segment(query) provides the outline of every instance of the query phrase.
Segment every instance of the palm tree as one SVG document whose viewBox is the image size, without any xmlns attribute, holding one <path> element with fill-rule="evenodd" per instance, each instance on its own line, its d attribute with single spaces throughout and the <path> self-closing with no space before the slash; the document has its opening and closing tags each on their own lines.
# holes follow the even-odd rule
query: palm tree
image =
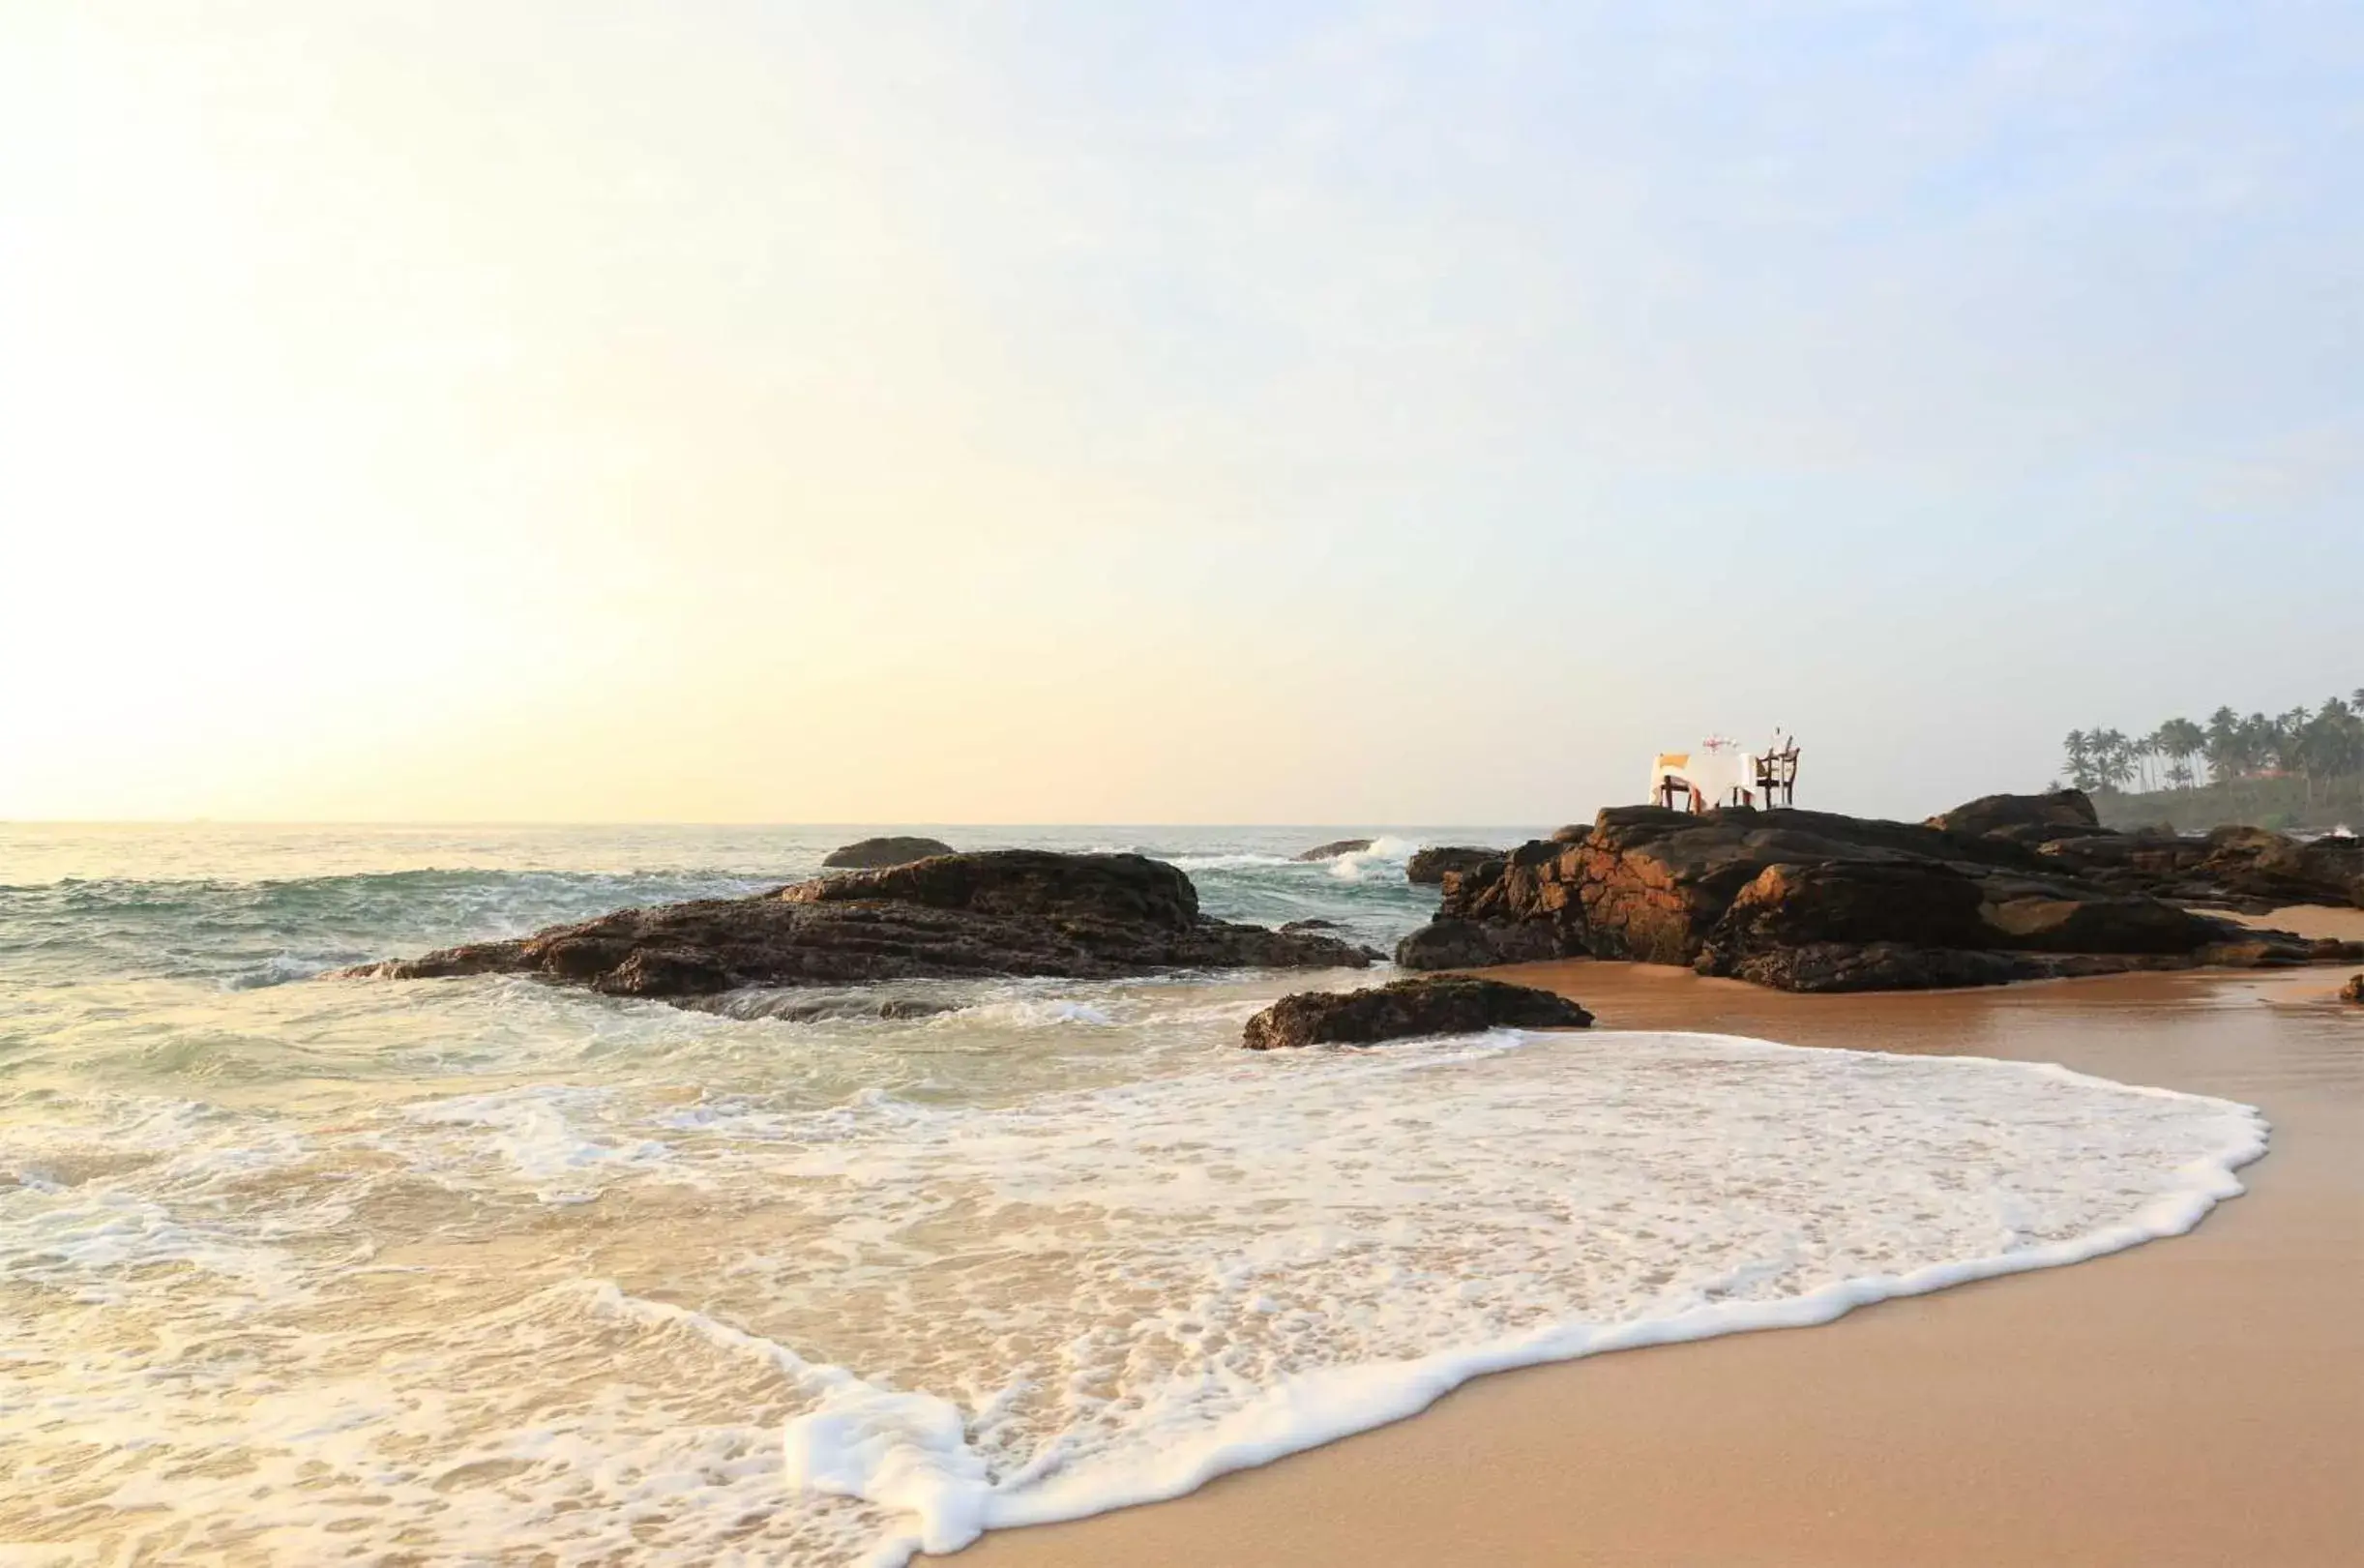
<svg viewBox="0 0 2364 1568">
<path fill-rule="evenodd" d="M 2313 780 L 2320 777 L 2328 782 L 2352 774 L 2364 774 L 2364 719 L 2344 700 L 2336 696 L 2329 698 L 2307 725 L 2299 737 L 2298 748 L 2311 797 Z"/>
<path fill-rule="evenodd" d="M 2178 717 L 2168 721 L 2161 725 L 2157 733 L 2158 745 L 2166 754 L 2175 759 L 2175 765 L 2171 770 L 2171 783 L 2176 770 L 2180 770 L 2183 785 L 2188 788 L 2194 773 L 2191 760 L 2203 751 L 2207 743 L 2207 735 L 2189 719 Z"/>
<path fill-rule="evenodd" d="M 2350 797 L 2364 809 L 2364 687 L 2344 697 L 2332 695 L 2312 711 L 2304 703 L 2274 717 L 2256 710 L 2244 717 L 2229 706 L 2219 706 L 2203 725 L 2181 716 L 2164 721 L 2148 734 L 2132 738 L 2113 728 L 2099 726 L 2069 731 L 2063 742 L 2070 784 L 2088 791 L 2197 787 L 2204 765 L 2206 782 L 2232 789 L 2223 808 L 2234 814 L 2288 806 L 2277 790 L 2241 787 L 2242 782 L 2269 773 L 2297 778 L 2304 809 L 2334 803 L 2344 812 Z"/>
<path fill-rule="evenodd" d="M 2297 727 L 2290 740 L 2289 762 L 2302 778 L 2302 802 L 2310 808 L 2314 803 L 2314 783 L 2319 777 L 2328 779 L 2344 771 L 2349 736 L 2344 721 L 2344 704 L 2327 703 L 2320 713 Z"/>
<path fill-rule="evenodd" d="M 2341 697 L 2328 697 L 2318 715 L 2318 722 L 2325 722 L 2354 737 L 2364 737 L 2364 712 Z M 2358 759 L 2357 767 L 2364 768 L 2364 759 Z"/>
<path fill-rule="evenodd" d="M 2240 719 L 2230 706 L 2221 706 L 2211 716 L 2204 733 L 2204 750 L 2213 780 L 2218 783 L 2226 783 L 2239 776 L 2243 770 L 2242 735 Z"/>
<path fill-rule="evenodd" d="M 2289 771 L 2297 769 L 2300 765 L 2301 737 L 2312 717 L 2306 706 L 2301 704 L 2277 717 L 2273 722 L 2276 735 L 2276 754 L 2278 765 Z"/>
<path fill-rule="evenodd" d="M 2245 773 L 2256 774 L 2278 764 L 2279 730 L 2276 723 L 2261 712 L 2254 712 L 2239 723 Z"/>
<path fill-rule="evenodd" d="M 2074 786 L 2082 790 L 2092 789 L 2090 737 L 2083 729 L 2071 729 L 2064 739 L 2064 750 L 2071 781 Z"/>
<path fill-rule="evenodd" d="M 2094 769 L 2096 776 L 2105 787 L 2118 788 L 2133 780 L 2136 769 L 2134 746 L 2122 732 L 2110 727 L 2088 737 L 2094 753 Z"/>
</svg>

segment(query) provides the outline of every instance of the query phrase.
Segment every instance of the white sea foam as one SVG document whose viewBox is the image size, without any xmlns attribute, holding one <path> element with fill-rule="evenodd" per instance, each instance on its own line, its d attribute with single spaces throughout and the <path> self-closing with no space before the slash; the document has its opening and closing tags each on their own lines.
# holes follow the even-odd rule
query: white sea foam
<svg viewBox="0 0 2364 1568">
<path fill-rule="evenodd" d="M 410 1117 L 424 1123 L 465 1126 L 482 1132 L 468 1143 L 495 1155 L 535 1187 L 543 1201 L 580 1202 L 597 1196 L 602 1173 L 619 1167 L 663 1162 L 669 1151 L 660 1139 L 641 1138 L 609 1142 L 583 1134 L 575 1119 L 605 1118 L 613 1097 L 606 1090 L 540 1085 L 429 1102 L 408 1108 Z"/>
<path fill-rule="evenodd" d="M 492 1557 L 525 1540 L 557 1561 L 886 1563 L 995 1528 L 1184 1493 L 1209 1477 L 1411 1413 L 1478 1372 L 1736 1330 L 1821 1322 L 1862 1302 L 2085 1257 L 2190 1228 L 2264 1147 L 2251 1109 L 2018 1063 L 1812 1050 L 1701 1035 L 1494 1036 L 1256 1057 L 1229 1049 L 1240 1004 L 1201 990 L 1089 988 L 1084 1031 L 1058 1025 L 1057 997 L 1018 989 L 981 1043 L 1168 1031 L 1206 1048 L 1094 1088 L 948 1097 L 926 1076 L 818 1105 L 749 1084 L 727 1094 L 620 1067 L 665 1057 L 603 1052 L 600 1082 L 434 1094 L 290 1126 L 131 1096 L 0 1152 L 35 1179 L 0 1189 L 0 1307 L 18 1324 L 0 1416 L 19 1483 L 0 1503 L 0 1539 L 42 1538 L 95 1518 L 110 1553 L 310 1561 L 333 1553 Z M 813 1029 L 650 1012 L 648 1040 L 805 1058 Z M 959 1035 L 935 1020 L 901 1026 L 917 1062 L 958 1060 Z"/>
<path fill-rule="evenodd" d="M 1258 852 L 1230 852 L 1211 854 L 1181 854 L 1164 857 L 1170 864 L 1187 873 L 1213 871 L 1236 871 L 1298 866 L 1302 863 L 1290 856 Z"/>
<path fill-rule="evenodd" d="M 885 1555 L 956 1549 L 985 1528 L 1061 1520 L 1186 1493 L 1209 1479 L 1413 1413 L 1463 1380 L 1489 1371 L 1736 1331 L 1818 1324 L 1867 1302 L 2085 1258 L 2187 1229 L 2239 1185 L 2231 1171 L 2264 1152 L 2263 1121 L 2249 1107 L 2108 1083 L 2049 1066 L 1822 1052 L 1705 1036 L 1627 1037 L 1608 1051 L 1648 1050 L 1651 1060 L 1602 1062 L 1603 1044 L 1498 1036 L 1392 1063 L 1319 1064 L 1282 1100 L 1189 1107 L 1210 1083 L 1091 1096 L 1145 1140 L 1127 1149 L 1097 1116 L 1072 1134 L 1004 1125 L 989 1147 L 1002 1199 L 1041 1211 L 1088 1199 L 1112 1223 L 1154 1230 L 1226 1221 L 1156 1308 L 1110 1333 L 1096 1370 L 1065 1357 L 1070 1391 L 1055 1438 L 1011 1443 L 1008 1399 L 962 1426 L 945 1401 L 853 1385 L 787 1427 L 791 1474 L 815 1490 L 864 1497 L 913 1521 Z M 1535 1046 L 1547 1065 L 1480 1107 L 1427 1105 L 1422 1079 L 1489 1070 L 1487 1051 Z M 1364 1080 L 1351 1105 L 1322 1095 L 1338 1076 L 1406 1077 L 1399 1094 Z M 1108 1396 L 1075 1398 L 1074 1385 L 1120 1366 Z M 1141 1284 L 1141 1260 L 1110 1271 L 1125 1290 Z"/>
<path fill-rule="evenodd" d="M 969 1031 L 981 1026 L 1082 1024 L 1108 1026 L 1117 1022 L 1111 1002 L 1088 1002 L 1066 997 L 1023 995 L 1012 998 L 991 1000 L 954 1012 L 937 1015 L 927 1021 L 939 1030 Z"/>
<path fill-rule="evenodd" d="M 1408 842 L 1398 838 L 1382 837 L 1373 841 L 1367 849 L 1336 856 L 1329 864 L 1330 874 L 1340 881 L 1362 881 L 1377 875 L 1401 880 L 1404 864 L 1415 847 Z"/>
<path fill-rule="evenodd" d="M 221 983 L 224 990 L 238 991 L 271 987 L 314 977 L 332 967 L 332 960 L 306 958 L 282 952 L 251 968 L 238 971 L 226 976 Z"/>
</svg>

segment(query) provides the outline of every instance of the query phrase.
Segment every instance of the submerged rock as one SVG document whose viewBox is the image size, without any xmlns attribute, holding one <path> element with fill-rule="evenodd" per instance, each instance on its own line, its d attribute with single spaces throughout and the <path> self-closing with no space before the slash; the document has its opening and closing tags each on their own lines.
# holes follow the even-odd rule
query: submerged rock
<svg viewBox="0 0 2364 1568">
<path fill-rule="evenodd" d="M 629 909 L 515 940 L 470 944 L 343 972 L 392 980 L 519 971 L 613 994 L 668 998 L 707 995 L 743 987 L 793 987 L 943 977 L 1045 976 L 1094 979 L 1199 967 L 1368 967 L 1368 951 L 1329 936 L 1221 922 L 1199 914 L 1195 886 L 1177 868 L 1135 854 L 1073 855 L 1030 849 L 934 856 L 901 866 L 819 878 L 763 895 Z"/>
<path fill-rule="evenodd" d="M 921 1020 L 960 1011 L 964 1003 L 947 999 L 893 993 L 871 986 L 833 991 L 828 989 L 747 990 L 715 996 L 676 998 L 678 1005 L 744 1020 L 763 1019 L 793 1022 L 823 1022 Z"/>
<path fill-rule="evenodd" d="M 1366 838 L 1335 841 L 1302 852 L 1293 858 L 1300 862 L 1315 862 L 1367 851 L 1371 848 L 1374 841 Z"/>
<path fill-rule="evenodd" d="M 1521 958 L 1583 956 L 1682 965 L 1788 990 L 1826 991 L 1948 987 L 2127 969 L 2224 964 L 2261 966 L 2336 961 L 2358 944 L 2309 942 L 2287 932 L 2254 931 L 2184 906 L 2182 900 L 2241 885 L 2347 897 L 2345 853 L 2238 829 L 2171 851 L 2093 826 L 2089 801 L 2071 790 L 2045 797 L 1991 797 L 1919 825 L 1795 810 L 1726 809 L 1694 815 L 1650 806 L 1605 809 L 1590 829 L 1527 843 L 1490 865 L 1446 876 L 1438 921 L 1404 939 L 1396 958 L 1406 968 L 1464 967 Z"/>
<path fill-rule="evenodd" d="M 1406 867 L 1406 879 L 1414 885 L 1439 885 L 1448 873 L 1465 873 L 1475 871 L 1489 862 L 1501 859 L 1504 851 L 1471 846 L 1433 846 L 1420 849 L 1411 856 Z"/>
<path fill-rule="evenodd" d="M 1356 991 L 1293 993 L 1252 1017 L 1245 1026 L 1243 1045 L 1250 1050 L 1295 1048 L 1323 1043 L 1365 1044 L 1402 1038 L 1470 1033 L 1495 1027 L 1558 1028 L 1587 1027 L 1593 1016 L 1576 1003 L 1551 991 L 1468 976 L 1427 976 Z"/>
<path fill-rule="evenodd" d="M 1346 929 L 1338 922 L 1318 917 L 1288 921 L 1277 928 L 1280 933 L 1286 935 L 1316 932 L 1343 932 Z M 1382 950 L 1361 943 L 1355 943 L 1353 948 L 1369 962 L 1383 961 L 1387 956 Z"/>
<path fill-rule="evenodd" d="M 952 846 L 931 838 L 907 836 L 888 836 L 862 840 L 832 851 L 821 863 L 825 869 L 876 869 L 897 866 L 934 856 L 956 853 Z"/>
</svg>

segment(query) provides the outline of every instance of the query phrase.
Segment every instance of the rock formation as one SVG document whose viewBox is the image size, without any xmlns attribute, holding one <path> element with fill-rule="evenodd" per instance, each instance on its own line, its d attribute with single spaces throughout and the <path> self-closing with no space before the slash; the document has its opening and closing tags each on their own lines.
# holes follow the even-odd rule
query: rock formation
<svg viewBox="0 0 2364 1568">
<path fill-rule="evenodd" d="M 2352 839 L 2323 838 L 2304 843 L 2266 829 L 2228 825 L 2195 840 L 2162 832 L 2070 837 L 2041 844 L 2040 853 L 2105 886 L 2143 890 L 2156 896 L 2229 906 L 2254 913 L 2297 903 L 2364 907 L 2364 843 Z"/>
<path fill-rule="evenodd" d="M 2364 971 L 2350 977 L 2339 993 L 2342 1000 L 2353 1003 L 2364 1004 Z"/>
<path fill-rule="evenodd" d="M 1570 829 L 1514 849 L 1498 863 L 1445 876 L 1438 921 L 1404 940 L 1396 957 L 1404 967 L 1436 969 L 1576 955 L 1681 965 L 1793 991 L 1836 991 L 1981 985 L 2042 977 L 2216 963 L 2257 966 L 2333 961 L 2361 947 L 2249 929 L 2186 907 L 2182 901 L 2297 897 L 2364 902 L 2340 851 L 2234 829 L 2176 849 L 2152 848 L 2099 828 L 2087 800 L 2072 791 L 2046 797 L 1992 797 L 1918 826 L 1796 810 L 1729 809 L 1694 815 L 1648 806 L 1605 809 L 1590 829 Z"/>
<path fill-rule="evenodd" d="M 477 943 L 344 972 L 398 979 L 504 972 L 530 973 L 613 994 L 663 997 L 703 996 L 745 986 L 791 987 L 923 978 L 1006 975 L 1104 978 L 1194 967 L 1367 967 L 1368 950 L 1326 936 L 1220 922 L 1199 914 L 1196 888 L 1179 869 L 1137 855 L 1006 850 L 938 856 L 897 867 L 819 878 L 758 896 L 629 909 L 515 940 Z"/>
<path fill-rule="evenodd" d="M 1469 846 L 1433 846 L 1419 849 L 1408 860 L 1405 876 L 1410 883 L 1421 885 L 1438 885 L 1448 872 L 1469 872 L 1477 870 L 1489 862 L 1501 859 L 1504 851 Z"/>
<path fill-rule="evenodd" d="M 2065 838 L 2106 833 L 2087 795 L 2078 789 L 2064 789 L 2037 795 L 1996 794 L 1976 799 L 1927 820 L 1926 825 L 1962 837 L 1998 839 L 2031 845 Z"/>
<path fill-rule="evenodd" d="M 877 869 L 901 865 L 929 857 L 954 853 L 953 847 L 930 837 L 889 836 L 862 840 L 832 851 L 821 863 L 825 869 Z"/>
<path fill-rule="evenodd" d="M 1400 940 L 1394 959 L 1401 967 L 1418 970 L 1455 969 L 1541 961 L 1572 956 L 1557 931 L 1549 924 L 1467 919 L 1442 915 Z"/>
<path fill-rule="evenodd" d="M 2046 796 L 1990 796 L 1931 819 L 1927 825 L 1987 844 L 2009 844 L 2033 850 L 2045 864 L 2116 890 L 2258 912 L 2297 902 L 2364 907 L 2364 840 L 2341 837 L 2300 841 L 2268 829 L 2232 825 L 2191 839 L 2159 829 L 2121 833 L 2102 827 L 2088 798 L 2082 791 L 2062 790 Z"/>
<path fill-rule="evenodd" d="M 1259 1050 L 1325 1043 L 1365 1044 L 1400 1038 L 1470 1033 L 1500 1026 L 1534 1028 L 1584 1027 L 1593 1017 L 1579 1005 L 1551 991 L 1469 976 L 1428 976 L 1352 991 L 1293 993 L 1252 1017 L 1244 1027 L 1243 1046 Z"/>
<path fill-rule="evenodd" d="M 1315 862 L 1336 858 L 1342 855 L 1366 852 L 1372 847 L 1373 840 L 1365 838 L 1335 841 L 1305 851 L 1295 856 L 1295 860 L 1302 862 Z"/>
</svg>

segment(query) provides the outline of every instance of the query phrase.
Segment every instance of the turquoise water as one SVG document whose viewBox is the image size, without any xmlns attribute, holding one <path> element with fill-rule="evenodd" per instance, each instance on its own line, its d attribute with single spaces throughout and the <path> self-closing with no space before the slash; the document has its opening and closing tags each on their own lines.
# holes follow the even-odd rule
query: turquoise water
<svg viewBox="0 0 2364 1568">
<path fill-rule="evenodd" d="M 630 905 L 752 893 L 815 874 L 831 848 L 876 831 L 867 827 L 248 827 L 0 826 L 0 1114 L 53 1114 L 99 1092 L 158 1097 L 198 1093 L 266 1109 L 297 1096 L 321 1107 L 458 1081 L 505 1084 L 662 1059 L 697 1074 L 705 1088 L 727 1082 L 821 1103 L 852 1086 L 908 1085 L 932 1098 L 1021 1093 L 1076 1073 L 1016 1021 L 1017 1038 L 946 1053 L 945 1034 L 868 1020 L 794 1027 L 768 1017 L 763 994 L 726 998 L 724 1017 L 690 1018 L 674 1008 L 623 1009 L 524 981 L 455 986 L 325 981 L 325 971 L 464 941 L 516 934 Z M 1383 840 L 1377 854 L 1301 864 L 1294 853 L 1348 835 L 1336 829 L 978 828 L 919 828 L 965 847 L 1137 848 L 1186 868 L 1210 914 L 1264 923 L 1326 916 L 1368 943 L 1387 948 L 1433 908 L 1434 892 L 1405 883 L 1403 857 L 1421 833 Z M 942 982 L 898 988 L 929 1002 L 963 1008 L 963 1037 L 994 1028 L 991 1008 L 1077 991 L 1044 983 Z M 1131 1046 L 1108 1051 L 1109 1071 L 1130 1072 Z M 827 1005 L 837 992 L 796 992 L 796 1003 Z"/>
<path fill-rule="evenodd" d="M 1265 924 L 1316 916 L 1342 921 L 1366 939 L 1387 945 L 1434 908 L 1433 889 L 1412 889 L 1402 877 L 1404 847 L 1420 843 L 1518 843 L 1518 829 L 1397 829 L 1381 855 L 1308 865 L 1288 858 L 1315 844 L 1373 832 L 1333 828 L 594 827 L 187 827 L 0 825 L 0 971 L 11 993 L 25 984 L 100 984 L 134 976 L 240 988 L 280 983 L 332 967 L 578 919 L 625 905 L 753 892 L 815 874 L 831 848 L 879 831 L 921 832 L 966 848 L 1130 849 L 1177 863 L 1192 873 L 1207 913 Z"/>
</svg>

